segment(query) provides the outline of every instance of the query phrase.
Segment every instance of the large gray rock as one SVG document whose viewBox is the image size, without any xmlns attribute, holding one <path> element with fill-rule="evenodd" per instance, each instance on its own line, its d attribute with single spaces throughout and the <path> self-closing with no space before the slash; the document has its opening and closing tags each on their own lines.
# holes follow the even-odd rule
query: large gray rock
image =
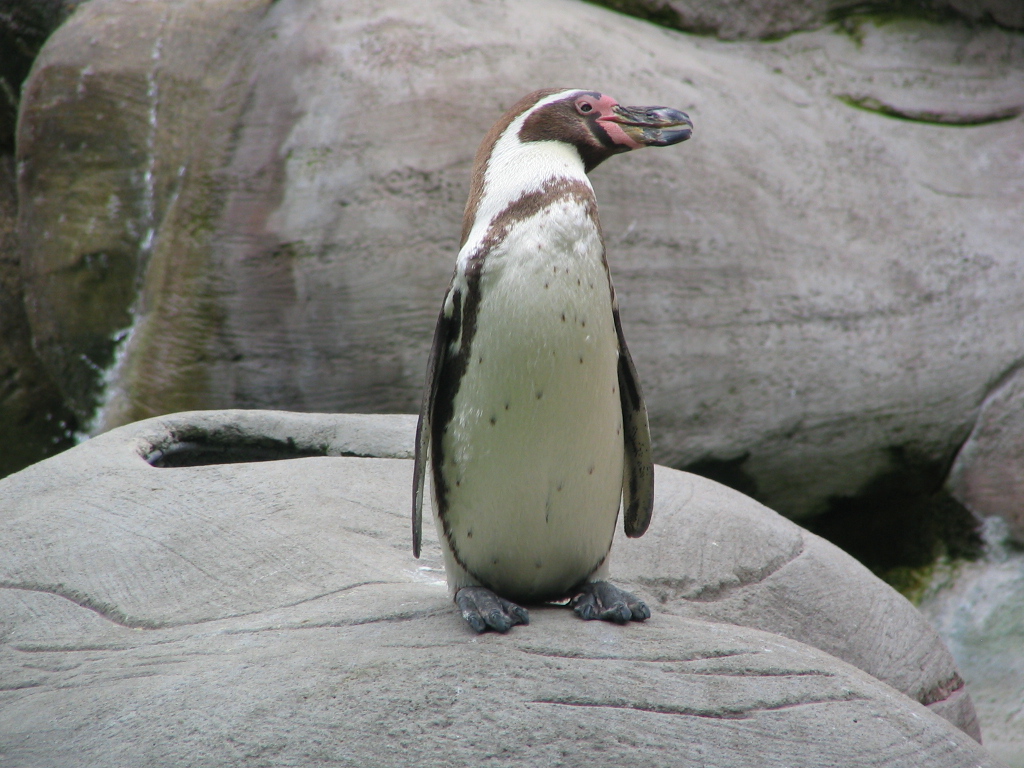
<svg viewBox="0 0 1024 768">
<path fill-rule="evenodd" d="M 1024 443 L 1024 368 L 1019 367 L 995 387 L 984 403 L 973 430 L 958 454 L 951 470 L 948 484 L 953 494 L 969 509 L 980 517 L 1000 516 L 1007 523 L 1010 535 L 1020 544 L 1024 544 Z"/>
<path fill-rule="evenodd" d="M 655 598 L 661 610 L 690 618 L 738 624 L 779 634 L 814 646 L 855 665 L 924 704 L 981 739 L 972 701 L 950 654 L 934 631 L 907 600 L 869 573 L 861 564 L 834 546 L 735 491 L 703 478 L 659 467 L 656 477 L 659 520 L 642 540 L 620 540 L 614 556 L 616 577 Z"/>
<path fill-rule="evenodd" d="M 633 102 L 656 101 L 689 109 L 696 137 L 678 152 L 614 158 L 594 173 L 625 329 L 647 394 L 658 460 L 671 466 L 735 466 L 758 497 L 790 517 L 820 514 L 836 498 L 855 497 L 880 476 L 903 472 L 900 455 L 942 472 L 970 430 L 989 387 L 1021 357 L 1019 228 L 1024 202 L 1017 161 L 1023 101 L 1024 37 L 1004 31 L 917 22 L 798 34 L 774 43 L 726 43 L 671 32 L 582 2 L 465 3 L 447 0 L 364 3 L 225 0 L 160 5 L 94 0 L 54 37 L 30 78 L 22 121 L 21 230 L 30 246 L 27 292 L 36 346 L 83 419 L 97 399 L 89 348 L 115 359 L 113 331 L 123 336 L 97 429 L 173 410 L 243 406 L 304 410 L 411 411 L 417 407 L 433 321 L 452 267 L 473 151 L 492 121 L 522 93 L 550 83 L 587 84 Z M 121 46 L 97 51 L 90 43 L 101 33 Z"/>
<path fill-rule="evenodd" d="M 413 416 L 345 416 L 231 411 L 177 414 L 123 427 L 0 481 L 0 678 L 0 740 L 9 745 L 5 758 L 32 765 L 223 764 L 232 755 L 258 755 L 270 765 L 325 759 L 345 748 L 359 763 L 385 739 L 408 743 L 413 752 L 371 760 L 375 764 L 449 764 L 512 751 L 518 763 L 539 764 L 562 752 L 567 761 L 619 765 L 626 749 L 642 764 L 667 764 L 686 753 L 713 765 L 818 765 L 825 753 L 846 764 L 967 766 L 995 764 L 965 733 L 980 737 L 972 706 L 947 651 L 915 608 L 838 550 L 755 502 L 703 478 L 659 467 L 655 519 L 645 538 L 616 546 L 612 572 L 650 600 L 656 615 L 644 625 L 621 627 L 581 622 L 562 608 L 535 609 L 532 624 L 504 637 L 474 637 L 448 599 L 437 540 L 429 535 L 421 562 L 411 558 L 409 516 Z"/>
</svg>

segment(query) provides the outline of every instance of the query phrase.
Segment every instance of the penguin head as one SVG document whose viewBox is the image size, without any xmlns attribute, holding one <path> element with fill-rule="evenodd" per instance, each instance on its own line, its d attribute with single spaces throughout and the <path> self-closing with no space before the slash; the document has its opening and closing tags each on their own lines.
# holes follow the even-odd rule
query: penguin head
<svg viewBox="0 0 1024 768">
<path fill-rule="evenodd" d="M 610 156 L 647 146 L 666 146 L 682 142 L 691 136 L 693 126 L 688 116 L 679 110 L 661 106 L 633 107 L 622 106 L 613 98 L 596 91 L 574 90 L 546 90 L 532 93 L 520 102 L 532 103 L 519 130 L 518 139 L 523 142 L 540 141 L 561 141 L 576 147 L 587 173 Z"/>
</svg>

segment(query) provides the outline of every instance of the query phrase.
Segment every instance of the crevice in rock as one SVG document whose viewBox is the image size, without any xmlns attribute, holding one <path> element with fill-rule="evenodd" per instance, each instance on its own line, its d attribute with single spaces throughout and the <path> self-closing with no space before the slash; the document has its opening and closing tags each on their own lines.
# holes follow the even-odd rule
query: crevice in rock
<svg viewBox="0 0 1024 768">
<path fill-rule="evenodd" d="M 820 704 L 864 700 L 864 697 L 850 692 L 834 697 L 827 697 L 804 701 L 788 701 L 775 704 L 754 704 L 747 706 L 708 708 L 687 707 L 662 704 L 631 702 L 623 699 L 607 700 L 596 700 L 580 698 L 569 698 L 533 699 L 531 703 L 578 707 L 588 707 L 632 710 L 659 714 L 717 719 L 744 719 L 763 711 L 773 711 Z"/>
<path fill-rule="evenodd" d="M 16 651 L 29 654 L 38 653 L 74 653 L 89 652 L 122 651 L 130 650 L 133 646 L 122 644 L 110 643 L 108 644 L 70 644 L 66 645 L 56 644 L 15 644 L 11 646 Z"/>
<path fill-rule="evenodd" d="M 928 706 L 947 699 L 961 690 L 965 687 L 965 682 L 958 673 L 954 673 L 949 679 L 941 682 L 925 693 L 920 697 L 920 701 L 923 705 Z"/>
<path fill-rule="evenodd" d="M 69 589 L 61 584 L 54 585 L 46 584 L 19 583 L 0 581 L 0 589 L 7 589 L 50 594 L 68 600 L 78 606 L 92 611 L 113 624 L 130 629 L 158 630 L 206 624 L 219 621 L 243 618 L 284 610 L 366 586 L 387 584 L 392 582 L 378 581 L 369 581 L 357 583 L 281 605 L 272 606 L 253 611 L 203 618 L 191 621 L 163 622 L 147 619 L 132 618 L 114 605 L 96 599 L 77 590 Z"/>
<path fill-rule="evenodd" d="M 698 586 L 698 580 L 691 577 L 675 578 L 637 578 L 637 582 L 653 592 L 658 599 L 663 603 L 671 599 L 679 599 L 696 602 L 713 602 L 727 598 L 736 591 L 764 581 L 800 557 L 805 550 L 805 539 L 800 536 L 798 545 L 788 552 L 784 552 L 772 558 L 760 568 L 737 568 L 734 572 L 731 580 Z"/>
<path fill-rule="evenodd" d="M 224 630 L 223 635 L 244 635 L 274 632 L 286 632 L 349 628 L 377 624 L 402 623 L 426 618 L 448 612 L 447 606 L 443 611 L 435 608 L 421 609 L 412 609 L 399 613 L 365 618 L 329 620 L 305 623 L 301 625 L 272 625 L 257 627 Z"/>
<path fill-rule="evenodd" d="M 743 678 L 754 677 L 772 678 L 793 677 L 814 677 L 831 678 L 836 677 L 835 673 L 817 670 L 787 670 L 783 669 L 759 670 L 746 668 L 740 669 L 713 668 L 693 671 L 687 670 L 681 673 L 687 675 L 721 677 L 739 677 Z"/>
<path fill-rule="evenodd" d="M 215 435 L 201 435 L 195 439 L 170 442 L 154 448 L 143 457 L 151 466 L 159 468 L 180 468 L 227 464 L 275 461 L 327 456 L 327 445 L 319 449 L 298 447 L 293 439 L 281 440 L 263 437 L 236 438 L 230 441 L 222 441 Z"/>
<path fill-rule="evenodd" d="M 198 424 L 181 425 L 171 428 L 165 436 L 151 440 L 148 445 L 139 450 L 139 455 L 154 468 L 184 468 L 228 464 L 286 460 L 319 457 L 380 458 L 407 457 L 399 452 L 386 453 L 377 447 L 345 446 L 356 450 L 346 450 L 328 441 L 320 441 L 289 436 L 280 438 L 248 430 L 243 419 L 242 423 L 213 426 Z"/>
<path fill-rule="evenodd" d="M 959 126 L 963 127 L 978 126 L 1014 119 L 1024 112 L 1024 105 L 1012 105 L 989 111 L 950 111 L 923 109 L 908 109 L 889 104 L 873 96 L 866 95 L 858 96 L 847 94 L 841 94 L 836 97 L 844 103 L 855 108 L 889 117 L 915 122 L 945 126 Z"/>
<path fill-rule="evenodd" d="M 130 629 L 162 629 L 172 625 L 166 623 L 143 619 L 132 619 L 121 610 L 112 604 L 99 600 L 77 590 L 68 588 L 62 584 L 41 584 L 0 581 L 0 589 L 8 589 L 49 594 L 65 599 L 80 607 L 91 611 L 112 623 Z"/>
<path fill-rule="evenodd" d="M 979 407 L 981 407 L 1005 385 L 1013 379 L 1020 371 L 1024 370 L 1024 358 L 1014 361 L 1003 371 L 996 376 L 985 388 L 984 393 L 979 402 Z"/>
<path fill-rule="evenodd" d="M 712 660 L 756 654 L 758 651 L 744 650 L 709 651 L 686 656 L 676 657 L 652 656 L 646 657 L 615 654 L 585 654 L 581 652 L 553 650 L 526 646 L 517 648 L 521 652 L 526 654 L 560 659 L 604 661 L 630 661 L 650 663 L 684 663 L 697 661 Z"/>
<path fill-rule="evenodd" d="M 701 602 L 713 602 L 728 596 L 735 591 L 762 582 L 798 558 L 804 551 L 804 542 L 801 536 L 799 546 L 790 552 L 783 553 L 771 559 L 761 568 L 740 568 L 735 571 L 736 581 L 732 581 L 706 585 L 695 594 L 686 599 Z"/>
<path fill-rule="evenodd" d="M 44 684 L 37 681 L 25 681 L 9 685 L 0 684 L 0 692 L 9 692 L 40 687 Z"/>
</svg>

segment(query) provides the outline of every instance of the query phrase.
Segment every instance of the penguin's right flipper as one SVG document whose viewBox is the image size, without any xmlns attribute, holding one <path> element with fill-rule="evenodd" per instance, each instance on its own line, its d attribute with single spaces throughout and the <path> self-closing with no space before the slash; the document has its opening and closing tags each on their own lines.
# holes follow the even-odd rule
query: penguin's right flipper
<svg viewBox="0 0 1024 768">
<path fill-rule="evenodd" d="M 499 596 L 487 588 L 478 586 L 462 587 L 456 594 L 455 600 L 465 620 L 478 634 L 490 629 L 504 633 L 517 624 L 529 625 L 529 616 L 526 609 Z"/>
<path fill-rule="evenodd" d="M 440 312 L 433 337 L 428 363 L 420 412 L 416 430 L 412 504 L 412 533 L 414 557 L 419 558 L 422 538 L 422 513 L 424 489 L 434 404 L 443 367 L 443 357 L 452 324 L 450 314 L 446 316 L 447 298 L 441 312 Z"/>
</svg>

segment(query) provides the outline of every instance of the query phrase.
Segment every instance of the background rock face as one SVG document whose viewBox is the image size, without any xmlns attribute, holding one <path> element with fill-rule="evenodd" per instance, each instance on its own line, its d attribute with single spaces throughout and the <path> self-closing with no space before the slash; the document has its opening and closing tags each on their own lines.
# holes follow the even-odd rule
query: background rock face
<svg viewBox="0 0 1024 768">
<path fill-rule="evenodd" d="M 1024 6 L 1015 0 L 880 0 L 868 4 L 858 0 L 592 0 L 601 5 L 680 30 L 705 34 L 709 33 L 723 39 L 768 38 L 820 27 L 833 20 L 864 13 L 865 9 L 884 18 L 889 14 L 911 14 L 934 18 L 958 17 L 972 21 L 992 22 L 1013 29 L 1024 29 Z"/>
<path fill-rule="evenodd" d="M 83 420 L 98 400 L 96 363 L 113 361 L 96 429 L 179 409 L 239 406 L 324 410 L 416 410 L 433 321 L 454 260 L 471 159 L 480 138 L 502 110 L 528 90 L 555 82 L 601 88 L 626 102 L 671 104 L 692 113 L 696 137 L 682 147 L 615 158 L 593 173 L 626 330 L 645 387 L 659 461 L 726 479 L 791 517 L 819 514 L 861 497 L 881 478 L 925 477 L 923 494 L 934 494 L 994 383 L 1021 359 L 1024 318 L 1019 232 L 1024 200 L 1019 111 L 1024 107 L 1024 37 L 1003 30 L 909 21 L 879 26 L 863 21 L 767 43 L 725 44 L 675 33 L 584 3 L 430 4 L 194 2 L 165 6 L 94 0 L 52 39 L 28 83 L 21 125 L 20 228 L 28 249 L 26 293 L 36 347 Z M 100 35 L 119 44 L 98 52 L 90 41 Z"/>
<path fill-rule="evenodd" d="M 681 755 L 708 765 L 816 766 L 826 759 L 846 765 L 915 766 L 997 766 L 970 735 L 979 736 L 972 703 L 945 648 L 914 607 L 839 550 L 739 494 L 700 477 L 658 467 L 660 493 L 649 533 L 615 549 L 612 574 L 651 601 L 652 619 L 622 627 L 578 620 L 564 608 L 534 608 L 529 626 L 478 638 L 461 620 L 445 591 L 439 546 L 428 525 L 422 560 L 412 559 L 409 524 L 411 416 L 342 416 L 232 411 L 179 414 L 120 428 L 0 482 L 0 742 L 9 761 L 35 765 L 221 765 L 247 757 L 272 766 L 335 760 L 377 765 L 501 764 L 678 765 Z M 256 455 L 306 458 L 249 463 Z"/>
<path fill-rule="evenodd" d="M 20 249 L 16 230 L 18 213 L 14 154 L 16 126 L 22 82 L 28 74 L 35 57 L 49 35 L 79 4 L 74 0 L 40 0 L 33 2 L 18 0 L 0 0 L 0 477 L 71 446 L 71 433 L 75 427 L 74 415 L 63 402 L 63 397 L 36 355 L 24 307 Z"/>
<path fill-rule="evenodd" d="M 27 309 L 36 348 L 81 422 L 87 422 L 94 412 L 104 369 L 112 365 L 116 346 L 131 325 L 139 287 L 147 275 L 156 232 L 177 193 L 196 144 L 207 128 L 213 99 L 222 97 L 224 73 L 234 62 L 246 24 L 266 3 L 234 0 L 205 0 L 191 3 L 88 3 L 50 38 L 25 89 L 19 133 L 20 233 L 26 253 L 23 269 Z"/>
</svg>

